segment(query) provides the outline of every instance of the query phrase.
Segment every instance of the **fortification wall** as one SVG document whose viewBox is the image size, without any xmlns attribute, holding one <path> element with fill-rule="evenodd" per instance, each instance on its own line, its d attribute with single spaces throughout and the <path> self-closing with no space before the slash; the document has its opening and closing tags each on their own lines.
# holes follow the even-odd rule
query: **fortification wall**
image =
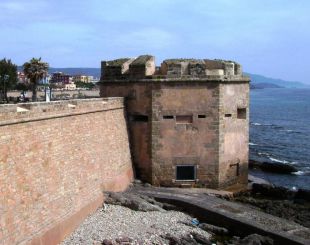
<svg viewBox="0 0 310 245">
<path fill-rule="evenodd" d="M 132 168 L 124 110 L 123 99 L 118 98 L 105 99 L 75 100 L 58 102 L 11 105 L 0 106 L 0 244 L 56 244 L 72 231 L 87 215 L 97 209 L 103 202 L 102 191 L 121 191 L 125 189 L 133 178 Z"/>
<path fill-rule="evenodd" d="M 110 82 L 107 86 L 101 87 L 100 96 L 107 97 L 121 96 L 126 98 L 126 105 L 127 115 L 129 122 L 130 142 L 132 157 L 135 168 L 136 177 L 145 182 L 151 182 L 152 173 L 151 164 L 151 154 L 150 150 L 151 134 L 151 127 L 150 120 L 152 112 L 151 101 L 151 87 L 141 83 L 121 83 Z"/>
</svg>

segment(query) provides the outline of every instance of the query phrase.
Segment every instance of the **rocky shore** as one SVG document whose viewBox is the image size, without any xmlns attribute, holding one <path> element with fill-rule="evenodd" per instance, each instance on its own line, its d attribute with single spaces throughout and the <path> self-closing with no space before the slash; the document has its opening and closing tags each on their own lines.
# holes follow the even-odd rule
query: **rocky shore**
<svg viewBox="0 0 310 245">
<path fill-rule="evenodd" d="M 250 190 L 248 191 L 237 194 L 232 198 L 228 198 L 229 200 L 234 201 L 240 202 L 245 204 L 253 206 L 267 213 L 286 219 L 294 221 L 306 227 L 310 228 L 310 191 L 301 189 L 297 190 L 291 190 L 283 187 L 273 186 L 272 184 L 262 183 L 253 183 Z"/>
<path fill-rule="evenodd" d="M 254 169 L 259 169 L 263 171 L 268 172 L 282 174 L 292 174 L 290 173 L 298 172 L 298 168 L 297 170 L 294 166 L 288 164 L 273 162 L 262 162 L 250 159 L 249 162 L 249 168 Z"/>
<path fill-rule="evenodd" d="M 264 244 L 268 245 L 273 243 L 272 239 L 255 234 L 252 234 L 243 238 L 237 237 L 225 228 L 216 226 L 206 223 L 201 223 L 196 219 L 188 214 L 179 211 L 180 208 L 173 205 L 159 202 L 149 197 L 126 192 L 124 193 L 107 193 L 106 204 L 94 214 L 88 217 L 73 234 L 62 243 L 63 245 L 80 244 L 103 244 L 107 245 L 120 244 L 169 244 L 174 245 L 207 244 L 228 245 L 232 244 L 236 245 L 240 244 Z"/>
</svg>

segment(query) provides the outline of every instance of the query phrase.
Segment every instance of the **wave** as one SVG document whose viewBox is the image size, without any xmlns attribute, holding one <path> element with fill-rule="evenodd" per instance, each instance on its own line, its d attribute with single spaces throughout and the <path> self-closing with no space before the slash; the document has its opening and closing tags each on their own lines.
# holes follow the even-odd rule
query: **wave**
<svg viewBox="0 0 310 245">
<path fill-rule="evenodd" d="M 269 157 L 271 155 L 269 153 L 261 152 L 256 153 L 260 156 L 265 156 Z"/>
<path fill-rule="evenodd" d="M 291 174 L 298 175 L 301 176 L 299 175 L 304 175 L 306 173 L 303 171 L 296 171 L 298 172 L 294 172 Z"/>
<path fill-rule="evenodd" d="M 289 129 L 282 129 L 279 131 L 290 133 L 297 134 L 301 134 L 301 132 L 299 131 L 297 131 Z"/>
<path fill-rule="evenodd" d="M 304 171 L 298 170 L 300 171 L 294 172 L 292 174 L 300 176 L 310 176 L 310 171 Z"/>
<path fill-rule="evenodd" d="M 272 157 L 268 157 L 271 161 L 285 164 L 288 164 L 291 163 L 285 160 L 280 160 Z"/>
<path fill-rule="evenodd" d="M 276 126 L 272 124 L 264 124 L 255 122 L 251 122 L 250 124 L 256 126 Z"/>
<path fill-rule="evenodd" d="M 249 142 L 249 145 L 252 146 L 258 145 L 259 144 L 251 143 L 253 142 Z"/>
<path fill-rule="evenodd" d="M 263 124 L 257 123 L 250 123 L 251 125 L 260 126 Z"/>
<path fill-rule="evenodd" d="M 287 131 L 289 132 L 294 130 L 285 130 L 283 126 L 272 124 L 264 123 L 266 124 L 262 123 L 252 122 L 250 124 L 254 126 L 270 127 L 274 129 L 278 129 L 282 131 L 283 129 L 283 131 Z"/>
</svg>

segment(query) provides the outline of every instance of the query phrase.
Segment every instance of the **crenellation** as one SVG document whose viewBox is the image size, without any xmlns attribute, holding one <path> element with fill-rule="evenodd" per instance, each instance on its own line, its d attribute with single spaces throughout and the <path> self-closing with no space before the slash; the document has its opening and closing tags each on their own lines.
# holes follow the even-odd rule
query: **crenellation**
<svg viewBox="0 0 310 245">
<path fill-rule="evenodd" d="M 136 79 L 137 78 L 145 78 L 154 75 L 156 69 L 155 62 L 155 57 L 150 55 L 142 55 L 137 58 L 133 60 L 129 66 L 129 77 L 132 78 Z"/>
<path fill-rule="evenodd" d="M 241 65 L 233 61 L 222 60 L 214 59 L 216 60 L 204 59 L 167 59 L 163 61 L 159 67 L 156 67 L 155 62 L 155 57 L 150 55 L 142 55 L 136 58 L 123 58 L 110 61 L 102 61 L 102 70 L 101 81 L 120 81 L 125 80 L 128 82 L 140 80 L 145 82 L 156 81 L 172 81 L 175 79 L 187 80 L 191 79 L 195 81 L 199 80 L 203 78 L 209 80 L 220 81 L 224 80 L 228 81 L 234 81 L 241 78 L 243 81 L 242 69 Z"/>
</svg>

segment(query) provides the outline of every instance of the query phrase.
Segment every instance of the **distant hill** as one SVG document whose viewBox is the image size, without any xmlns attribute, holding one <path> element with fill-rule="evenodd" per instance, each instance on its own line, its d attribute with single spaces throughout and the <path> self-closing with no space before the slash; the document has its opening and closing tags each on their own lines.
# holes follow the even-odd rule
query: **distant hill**
<svg viewBox="0 0 310 245">
<path fill-rule="evenodd" d="M 253 89 L 257 89 L 272 88 L 284 88 L 283 86 L 279 86 L 275 84 L 271 83 L 250 83 L 250 88 Z"/>
<path fill-rule="evenodd" d="M 249 76 L 251 79 L 251 83 L 254 88 L 269 88 L 273 87 L 274 88 L 278 87 L 287 88 L 310 88 L 310 85 L 305 84 L 300 82 L 294 81 L 287 81 L 280 79 L 276 79 L 267 77 L 260 75 L 248 73 L 245 73 L 245 75 Z"/>
<path fill-rule="evenodd" d="M 310 85 L 307 85 L 303 83 L 295 81 L 287 81 L 280 79 L 276 79 L 267 77 L 260 75 L 248 73 L 243 73 L 251 78 L 251 87 L 254 88 L 310 88 Z M 101 73 L 101 69 L 99 68 L 52 68 L 52 66 L 49 70 L 49 73 L 57 72 L 61 72 L 72 75 L 77 75 L 81 74 L 90 76 L 94 76 L 96 78 L 100 78 Z M 18 70 L 22 70 L 22 67 L 18 67 Z"/>
</svg>

